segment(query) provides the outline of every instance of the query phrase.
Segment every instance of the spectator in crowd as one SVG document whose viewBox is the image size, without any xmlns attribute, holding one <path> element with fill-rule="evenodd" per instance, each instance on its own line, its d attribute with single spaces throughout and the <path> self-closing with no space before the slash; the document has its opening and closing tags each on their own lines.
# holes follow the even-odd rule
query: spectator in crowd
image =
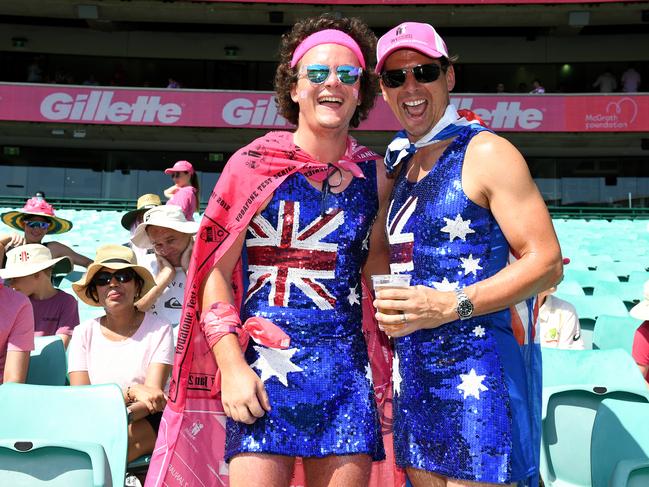
<svg viewBox="0 0 649 487">
<path fill-rule="evenodd" d="M 96 79 L 94 74 L 92 73 L 90 73 L 88 77 L 84 80 L 82 84 L 88 86 L 97 86 L 100 84 L 99 83 Z"/>
<path fill-rule="evenodd" d="M 53 259 L 48 248 L 39 244 L 27 244 L 13 249 L 7 253 L 7 263 L 5 269 L 0 269 L 0 277 L 6 280 L 10 280 L 11 287 L 29 297 L 33 308 L 35 336 L 46 336 L 57 335 L 61 337 L 63 344 L 67 348 L 73 330 L 79 323 L 78 305 L 75 298 L 61 290 L 55 288 L 52 284 L 52 274 L 61 275 L 66 275 L 70 273 L 73 267 L 70 259 L 66 256 Z"/>
<path fill-rule="evenodd" d="M 534 440 L 540 424 L 541 397 L 533 385 L 541 382 L 538 363 L 526 362 L 526 356 L 535 354 L 530 331 L 521 331 L 526 343 L 522 349 L 514 333 L 517 322 L 511 308 L 560 280 L 561 272 L 560 250 L 548 211 L 520 152 L 506 140 L 477 123 L 471 115 L 462 116 L 450 102 L 450 91 L 456 86 L 453 61 L 441 36 L 429 24 L 406 22 L 388 31 L 377 43 L 377 66 L 384 98 L 403 128 L 389 145 L 384 160 L 395 181 L 387 218 L 390 238 L 392 271 L 411 274 L 411 287 L 378 290 L 375 305 L 378 321 L 388 335 L 394 338 L 393 382 L 394 386 L 394 446 L 397 463 L 406 470 L 413 486 L 475 485 L 529 483 L 538 475 L 538 448 Z M 510 252 L 519 258 L 509 265 Z"/>
<path fill-rule="evenodd" d="M 634 318 L 643 321 L 635 332 L 632 351 L 632 355 L 640 370 L 643 376 L 649 385 L 649 281 L 644 283 L 643 294 L 643 299 L 630 310 L 629 314 Z"/>
<path fill-rule="evenodd" d="M 180 83 L 173 78 L 169 77 L 168 79 L 168 83 L 167 88 L 170 89 L 177 89 L 181 88 L 181 87 Z"/>
<path fill-rule="evenodd" d="M 545 88 L 543 87 L 538 79 L 534 79 L 532 83 L 532 89 L 529 94 L 544 94 L 545 92 Z"/>
<path fill-rule="evenodd" d="M 18 233 L 0 234 L 0 263 L 4 262 L 6 252 L 20 245 L 36 243 L 46 246 L 50 251 L 53 258 L 65 256 L 69 257 L 73 264 L 87 267 L 92 261 L 88 258 L 74 251 L 66 245 L 56 241 L 42 242 L 46 234 L 53 235 L 68 232 L 72 227 L 72 223 L 55 215 L 53 207 L 42 198 L 34 197 L 29 199 L 21 210 L 15 210 L 0 214 L 0 218 L 4 223 L 12 228 L 23 232 L 22 234 Z"/>
<path fill-rule="evenodd" d="M 641 76 L 639 72 L 635 68 L 635 64 L 630 64 L 628 68 L 624 71 L 621 77 L 622 91 L 628 93 L 635 93 L 639 91 L 639 87 L 641 82 Z"/>
<path fill-rule="evenodd" d="M 496 90 L 495 92 L 499 94 L 505 93 L 505 87 L 504 83 L 500 82 L 498 82 L 496 86 Z"/>
<path fill-rule="evenodd" d="M 137 228 L 131 240 L 134 246 L 147 249 L 153 249 L 154 253 L 145 255 L 138 263 L 146 268 L 155 276 L 155 286 L 135 304 L 142 311 L 146 311 L 171 323 L 176 333 L 181 314 L 187 273 L 193 246 L 193 238 L 197 231 L 199 226 L 198 222 L 187 221 L 182 211 L 175 205 L 153 207 L 144 214 L 143 221 Z"/>
<path fill-rule="evenodd" d="M 122 227 L 129 231 L 131 238 L 134 234 L 138 225 L 142 223 L 144 213 L 148 210 L 162 204 L 160 198 L 157 194 L 144 194 L 139 197 L 136 204 L 136 209 L 127 212 L 122 216 L 121 223 Z M 149 249 L 139 247 L 131 242 L 126 245 L 130 246 L 136 255 L 138 263 L 142 263 L 145 255 L 147 254 Z"/>
<path fill-rule="evenodd" d="M 617 87 L 617 82 L 615 77 L 612 73 L 611 69 L 608 66 L 603 73 L 599 75 L 593 84 L 593 88 L 599 88 L 599 92 L 604 93 L 611 93 L 616 91 Z"/>
<path fill-rule="evenodd" d="M 165 169 L 164 173 L 171 176 L 174 185 L 164 190 L 164 195 L 169 199 L 166 204 L 180 206 L 188 221 L 193 221 L 194 212 L 200 211 L 199 204 L 200 191 L 198 178 L 191 163 L 187 161 L 182 160 L 176 162 L 173 167 Z"/>
<path fill-rule="evenodd" d="M 542 292 L 538 295 L 539 308 L 538 321 L 538 327 L 540 334 L 541 346 L 549 348 L 583 350 L 585 347 L 581 333 L 579 321 L 575 307 L 569 302 L 559 298 L 554 295 L 557 289 L 556 285 Z M 563 261 L 564 265 L 568 264 L 570 260 L 564 257 Z"/>
<path fill-rule="evenodd" d="M 41 60 L 40 57 L 34 57 L 32 61 L 28 67 L 27 73 L 27 77 L 26 81 L 29 83 L 43 83 L 43 72 L 40 64 Z"/>
<path fill-rule="evenodd" d="M 34 196 L 36 198 L 39 200 L 45 200 L 46 196 L 44 192 L 39 190 L 38 192 L 37 190 Z"/>
<path fill-rule="evenodd" d="M 29 365 L 30 351 L 34 350 L 34 318 L 31 304 L 26 296 L 4 285 L 0 278 L 0 385 L 4 382 L 17 382 L 24 383 L 26 379 Z"/>
<path fill-rule="evenodd" d="M 73 285 L 73 289 L 81 301 L 91 306 L 104 307 L 104 316 L 84 321 L 74 330 L 68 353 L 68 368 L 71 385 L 115 383 L 121 387 L 129 419 L 128 436 L 128 461 L 152 452 L 166 400 L 164 389 L 169 376 L 173 359 L 173 339 L 170 325 L 157 317 L 137 310 L 133 303 L 154 285 L 153 277 L 145 268 L 136 264 L 134 252 L 124 246 L 108 244 L 98 248 L 96 258 L 82 278 Z"/>
</svg>

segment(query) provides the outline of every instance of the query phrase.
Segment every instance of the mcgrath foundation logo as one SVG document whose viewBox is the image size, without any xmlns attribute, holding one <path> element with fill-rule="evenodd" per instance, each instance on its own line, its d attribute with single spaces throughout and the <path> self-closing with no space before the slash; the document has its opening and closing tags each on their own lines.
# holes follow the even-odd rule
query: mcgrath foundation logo
<svg viewBox="0 0 649 487">
<path fill-rule="evenodd" d="M 634 99 L 625 97 L 616 101 L 612 101 L 607 104 L 603 112 L 593 113 L 586 113 L 584 121 L 585 128 L 591 130 L 608 130 L 612 129 L 617 130 L 630 128 L 636 119 L 638 114 L 638 107 Z"/>
<path fill-rule="evenodd" d="M 230 234 L 227 230 L 220 225 L 216 223 L 212 224 L 214 225 L 207 226 L 202 229 L 199 237 L 204 241 L 208 243 L 216 242 L 220 243 Z"/>
<path fill-rule="evenodd" d="M 404 26 L 400 26 L 396 29 L 395 34 L 396 36 L 400 36 L 406 33 L 406 27 Z"/>
</svg>

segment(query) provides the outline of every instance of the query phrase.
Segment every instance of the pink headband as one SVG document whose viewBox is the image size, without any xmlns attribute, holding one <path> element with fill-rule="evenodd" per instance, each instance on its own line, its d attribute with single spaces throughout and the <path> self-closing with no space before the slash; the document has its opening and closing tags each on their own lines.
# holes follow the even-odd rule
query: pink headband
<svg viewBox="0 0 649 487">
<path fill-rule="evenodd" d="M 297 64 L 307 51 L 321 44 L 337 44 L 349 48 L 356 56 L 362 68 L 366 68 L 365 61 L 361 49 L 355 40 L 347 34 L 339 30 L 331 29 L 327 29 L 312 34 L 304 39 L 295 50 L 293 54 L 290 66 L 292 69 Z"/>
</svg>

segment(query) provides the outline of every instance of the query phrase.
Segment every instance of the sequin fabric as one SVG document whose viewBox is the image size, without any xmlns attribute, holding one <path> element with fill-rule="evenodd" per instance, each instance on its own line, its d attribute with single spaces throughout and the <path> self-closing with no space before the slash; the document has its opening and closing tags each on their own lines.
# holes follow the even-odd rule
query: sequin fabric
<svg viewBox="0 0 649 487">
<path fill-rule="evenodd" d="M 246 235 L 248 290 L 242 317 L 263 316 L 282 328 L 292 338 L 288 350 L 269 349 L 251 342 L 245 354 L 248 362 L 264 382 L 272 407 L 271 411 L 251 425 L 227 420 L 226 460 L 242 451 L 308 457 L 365 453 L 377 460 L 385 457 L 371 379 L 368 356 L 361 325 L 362 317 L 360 271 L 368 252 L 369 233 L 378 208 L 375 162 L 360 163 L 366 179 L 355 178 L 341 194 L 327 194 L 323 204 L 322 193 L 311 186 L 301 173 L 292 175 L 277 189 L 267 207 L 251 222 Z"/>
<path fill-rule="evenodd" d="M 526 380 L 520 348 L 512 333 L 509 309 L 463 321 L 458 320 L 434 329 L 421 330 L 402 338 L 395 339 L 395 354 L 393 366 L 394 404 L 394 434 L 397 463 L 404 467 L 412 467 L 463 480 L 498 483 L 511 482 L 528 477 L 534 471 L 526 397 Z M 387 229 L 390 242 L 392 271 L 410 273 L 413 285 L 424 285 L 444 292 L 465 287 L 492 276 L 506 265 L 509 247 L 491 212 L 469 201 L 462 188 L 461 173 L 465 151 L 469 140 L 482 129 L 467 127 L 449 146 L 429 173 L 417 183 L 408 182 L 403 170 L 396 182 L 388 218 Z"/>
</svg>

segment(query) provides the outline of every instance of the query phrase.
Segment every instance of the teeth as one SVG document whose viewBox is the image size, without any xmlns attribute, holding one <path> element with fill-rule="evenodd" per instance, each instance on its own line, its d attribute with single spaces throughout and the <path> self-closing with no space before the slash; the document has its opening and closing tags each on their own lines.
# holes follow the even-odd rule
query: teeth
<svg viewBox="0 0 649 487">
<path fill-rule="evenodd" d="M 323 98 L 319 98 L 318 100 L 320 103 L 325 102 L 342 103 L 342 99 L 335 97 L 321 97 Z"/>
<path fill-rule="evenodd" d="M 425 101 L 424 99 L 420 99 L 420 100 L 407 101 L 403 103 L 407 106 L 414 107 L 422 104 L 426 102 Z"/>
</svg>

